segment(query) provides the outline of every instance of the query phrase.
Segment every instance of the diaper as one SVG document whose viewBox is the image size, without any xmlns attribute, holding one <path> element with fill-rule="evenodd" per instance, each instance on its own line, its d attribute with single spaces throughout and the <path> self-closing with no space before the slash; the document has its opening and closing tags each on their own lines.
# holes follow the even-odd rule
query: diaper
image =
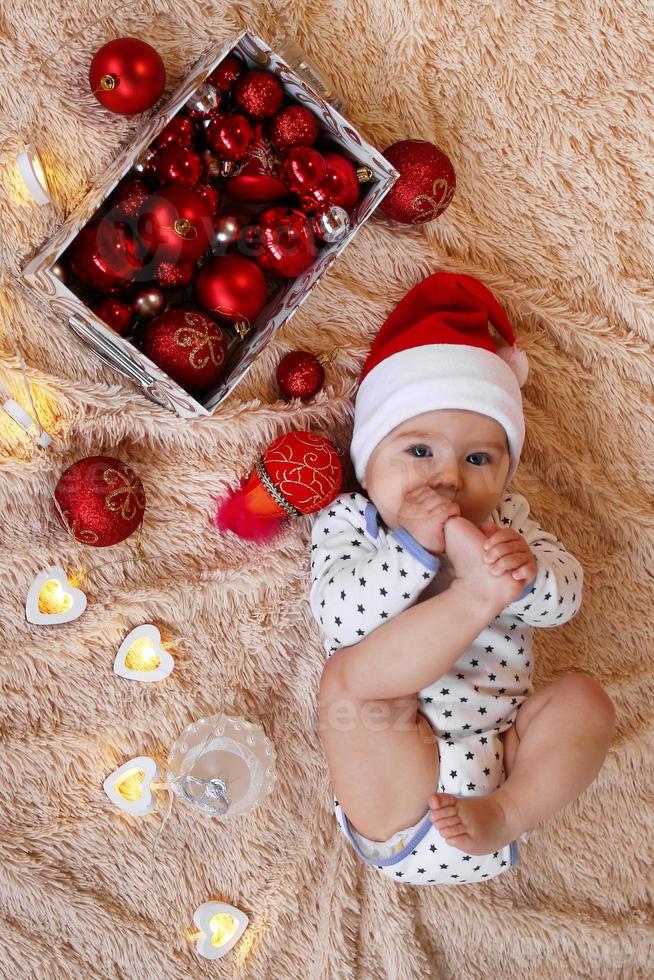
<svg viewBox="0 0 654 980">
<path fill-rule="evenodd" d="M 518 844 L 516 840 L 489 855 L 469 855 L 448 843 L 432 823 L 427 805 L 424 816 L 414 825 L 399 831 L 384 842 L 371 841 L 353 828 L 338 801 L 334 800 L 335 815 L 340 828 L 361 859 L 398 883 L 419 884 L 463 884 L 481 882 L 503 873 L 519 864 Z M 453 741 L 437 737 L 440 759 L 439 783 L 433 791 L 448 792 L 457 797 L 490 795 L 505 779 L 503 764 L 503 742 L 496 732 L 490 731 Z"/>
</svg>

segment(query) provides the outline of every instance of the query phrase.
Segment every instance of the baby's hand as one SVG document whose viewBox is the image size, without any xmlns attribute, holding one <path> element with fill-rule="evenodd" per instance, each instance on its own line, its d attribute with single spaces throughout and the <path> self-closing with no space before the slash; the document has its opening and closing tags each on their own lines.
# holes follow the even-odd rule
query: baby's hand
<svg viewBox="0 0 654 980">
<path fill-rule="evenodd" d="M 444 526 L 451 517 L 460 516 L 460 509 L 458 505 L 443 497 L 436 491 L 424 486 L 407 493 L 402 502 L 398 516 L 399 525 L 403 527 L 428 551 L 434 555 L 441 555 L 445 549 Z"/>
<path fill-rule="evenodd" d="M 490 565 L 492 574 L 498 575 L 506 571 L 511 571 L 514 578 L 526 583 L 531 581 L 538 572 L 533 554 L 528 544 L 520 533 L 512 528 L 499 528 L 489 519 L 482 526 L 482 531 L 488 536 L 484 546 L 484 560 Z"/>
<path fill-rule="evenodd" d="M 485 554 L 483 546 L 489 538 L 488 522 L 480 529 L 463 517 L 456 517 L 448 521 L 444 529 L 446 552 L 453 565 L 455 578 L 465 583 L 472 599 L 477 599 L 485 604 L 496 615 L 519 596 L 524 587 L 524 582 L 514 578 L 510 570 L 499 569 L 499 574 L 493 574 L 492 565 L 484 560 Z"/>
</svg>

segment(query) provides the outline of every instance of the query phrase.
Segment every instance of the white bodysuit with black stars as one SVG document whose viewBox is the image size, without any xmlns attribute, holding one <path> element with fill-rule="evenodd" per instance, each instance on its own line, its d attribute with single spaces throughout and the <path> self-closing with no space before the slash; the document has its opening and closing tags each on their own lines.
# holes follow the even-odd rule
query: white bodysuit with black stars
<svg viewBox="0 0 654 980">
<path fill-rule="evenodd" d="M 502 733 L 512 725 L 522 701 L 533 692 L 533 627 L 553 627 L 571 620 L 580 607 L 583 581 L 583 568 L 556 537 L 529 517 L 529 502 L 517 492 L 503 498 L 490 516 L 498 527 L 514 527 L 525 538 L 534 556 L 538 572 L 518 598 L 506 607 L 478 636 L 447 673 L 418 693 L 418 710 L 428 719 L 436 736 L 440 758 L 439 790 L 458 796 L 488 796 L 504 781 Z M 374 504 L 360 493 L 343 494 L 316 515 L 312 530 L 310 607 L 325 636 L 325 647 L 328 658 L 340 647 L 354 644 L 395 615 L 430 596 L 444 591 L 452 581 L 451 563 L 430 554 L 402 526 L 392 531 L 385 527 Z M 458 884 L 489 879 L 518 863 L 518 845 L 515 841 L 490 856 L 471 856 L 449 845 L 430 822 L 428 809 L 419 823 L 383 843 L 367 840 L 352 827 L 337 800 L 333 801 L 339 825 L 361 858 L 398 882 L 420 884 Z"/>
</svg>

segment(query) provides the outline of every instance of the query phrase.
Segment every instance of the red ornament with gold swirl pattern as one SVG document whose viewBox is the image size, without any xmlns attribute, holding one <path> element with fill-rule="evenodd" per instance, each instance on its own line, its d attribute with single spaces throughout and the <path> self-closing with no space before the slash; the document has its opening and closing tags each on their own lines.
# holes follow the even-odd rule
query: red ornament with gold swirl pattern
<svg viewBox="0 0 654 980">
<path fill-rule="evenodd" d="M 77 541 L 96 547 L 105 547 L 121 542 L 131 535 L 142 522 L 146 504 L 145 491 L 139 478 L 133 470 L 121 461 L 112 457 L 100 455 L 81 459 L 69 466 L 60 477 L 53 494 L 64 515 L 66 525 Z M 53 505 L 53 510 L 61 524 L 61 516 Z"/>
<path fill-rule="evenodd" d="M 249 478 L 243 479 L 236 490 L 232 490 L 219 503 L 214 524 L 222 532 L 230 530 L 242 538 L 259 542 L 269 541 L 281 530 L 287 518 L 314 513 L 331 503 L 340 491 L 343 477 L 339 451 L 323 436 L 307 431 L 298 431 L 284 434 L 273 441 L 259 458 Z"/>
<path fill-rule="evenodd" d="M 227 341 L 221 329 L 210 316 L 197 310 L 174 308 L 153 319 L 145 329 L 140 347 L 146 355 L 189 393 L 200 396 L 219 380 L 226 366 L 228 349 Z"/>
<path fill-rule="evenodd" d="M 451 203 L 455 190 L 456 178 L 453 166 L 446 154 L 433 144 L 420 140 L 406 140 L 395 143 L 384 152 L 384 157 L 399 171 L 400 176 L 379 205 L 379 210 L 392 220 L 409 224 L 422 224 L 437 218 Z"/>
</svg>

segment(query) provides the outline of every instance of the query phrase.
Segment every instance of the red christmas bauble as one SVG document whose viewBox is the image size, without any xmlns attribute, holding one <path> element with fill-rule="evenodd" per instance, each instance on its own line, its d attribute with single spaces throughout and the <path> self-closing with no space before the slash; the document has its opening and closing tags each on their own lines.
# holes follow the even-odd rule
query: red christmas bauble
<svg viewBox="0 0 654 980">
<path fill-rule="evenodd" d="M 307 431 L 297 431 L 284 434 L 273 441 L 263 455 L 263 464 L 275 487 L 289 503 L 304 515 L 316 512 L 333 501 L 339 492 L 342 481 L 342 468 L 339 454 L 333 445 L 321 435 Z"/>
<path fill-rule="evenodd" d="M 211 215 L 215 218 L 221 202 L 221 195 L 219 190 L 213 185 L 209 183 L 200 183 L 195 186 L 196 192 L 204 199 L 210 211 Z"/>
<path fill-rule="evenodd" d="M 284 90 L 278 77 L 271 72 L 261 69 L 254 69 L 244 73 L 237 78 L 232 87 L 232 94 L 235 104 L 248 115 L 254 119 L 260 121 L 274 115 L 279 109 L 283 100 Z"/>
<path fill-rule="evenodd" d="M 230 530 L 245 539 L 260 543 L 269 541 L 281 530 L 287 518 L 316 512 L 331 503 L 341 490 L 343 473 L 338 451 L 325 437 L 307 431 L 286 433 L 274 440 L 258 460 L 249 478 L 243 479 L 235 491 L 230 491 L 219 504 L 215 518 L 215 526 L 222 531 Z"/>
<path fill-rule="evenodd" d="M 396 143 L 383 152 L 386 159 L 400 172 L 400 176 L 379 205 L 380 210 L 389 218 L 398 222 L 415 224 L 428 222 L 438 217 L 450 204 L 455 190 L 456 178 L 453 166 L 446 154 L 429 142 L 418 140 L 405 140 Z"/>
<path fill-rule="evenodd" d="M 161 262 L 183 263 L 195 261 L 207 249 L 213 228 L 212 214 L 204 198 L 189 186 L 169 185 L 156 192 L 146 200 L 138 216 L 138 233 L 153 253 L 153 258 Z"/>
<path fill-rule="evenodd" d="M 156 177 L 161 183 L 166 185 L 171 184 L 193 186 L 199 181 L 204 169 L 203 163 L 199 156 L 191 150 L 183 146 L 172 144 L 160 150 L 153 163 L 152 168 Z"/>
<path fill-rule="evenodd" d="M 312 398 L 322 387 L 325 377 L 324 368 L 316 356 L 310 352 L 301 350 L 291 352 L 284 356 L 277 366 L 276 373 L 277 383 L 283 395 L 287 398 L 299 398 L 304 401 Z"/>
<path fill-rule="evenodd" d="M 251 324 L 264 306 L 267 298 L 267 290 L 264 276 L 257 264 L 241 255 L 217 255 L 207 260 L 195 281 L 196 296 L 201 307 L 221 319 L 234 323 L 245 321 Z"/>
<path fill-rule="evenodd" d="M 273 144 L 279 152 L 287 152 L 297 146 L 313 146 L 317 139 L 320 132 L 320 124 L 316 116 L 305 106 L 294 104 L 280 110 L 268 124 L 268 134 Z"/>
<path fill-rule="evenodd" d="M 225 94 L 229 92 L 237 78 L 242 74 L 244 67 L 243 63 L 234 55 L 230 54 L 225 57 L 222 61 L 207 78 L 207 82 L 214 86 L 220 93 Z"/>
<path fill-rule="evenodd" d="M 247 117 L 238 113 L 220 113 L 212 117 L 206 132 L 207 141 L 215 151 L 220 159 L 235 161 L 243 160 L 247 155 L 248 149 L 254 138 L 254 131 L 252 125 Z"/>
<path fill-rule="evenodd" d="M 239 167 L 238 173 L 224 181 L 224 192 L 234 201 L 245 203 L 264 203 L 288 196 L 288 189 L 281 175 L 281 162 L 275 153 L 273 145 L 264 140 L 255 140 L 250 146 L 245 160 Z"/>
<path fill-rule="evenodd" d="M 312 228 L 306 216 L 301 211 L 285 207 L 273 207 L 265 210 L 258 216 L 252 235 L 248 237 L 248 244 L 254 248 L 256 261 L 261 268 L 276 275 L 288 278 L 295 277 L 311 265 L 318 252 L 318 248 Z"/>
<path fill-rule="evenodd" d="M 227 361 L 228 345 L 222 330 L 209 316 L 196 310 L 176 308 L 168 311 L 153 319 L 145 329 L 141 343 L 141 348 L 147 357 L 160 367 L 175 381 L 190 393 L 199 396 L 218 381 L 224 370 Z"/>
<path fill-rule="evenodd" d="M 155 140 L 155 146 L 160 149 L 170 146 L 179 146 L 191 149 L 197 134 L 196 127 L 192 119 L 180 111 L 171 120 L 158 135 Z"/>
<path fill-rule="evenodd" d="M 66 525 L 78 541 L 96 547 L 105 547 L 121 542 L 134 532 L 143 519 L 146 504 L 145 491 L 139 478 L 130 467 L 113 457 L 99 455 L 79 460 L 66 469 L 59 479 L 54 492 L 55 497 L 64 515 Z M 60 523 L 62 518 L 52 504 Z"/>
<path fill-rule="evenodd" d="M 106 218 L 91 223 L 84 227 L 77 236 L 72 246 L 70 268 L 78 279 L 85 285 L 103 293 L 110 294 L 118 292 L 126 288 L 134 281 L 142 266 L 142 247 L 133 234 L 128 224 L 124 222 L 115 222 Z"/>
<path fill-rule="evenodd" d="M 300 146 L 290 150 L 283 164 L 283 175 L 289 189 L 294 193 L 303 194 L 320 185 L 327 176 L 327 168 L 325 159 L 321 153 L 312 147 Z"/>
<path fill-rule="evenodd" d="M 161 289 L 170 289 L 183 287 L 191 282 L 195 276 L 196 268 L 195 262 L 176 263 L 166 262 L 161 262 L 154 268 L 153 279 Z"/>
<path fill-rule="evenodd" d="M 140 209 L 150 192 L 146 184 L 138 178 L 128 177 L 122 179 L 113 192 L 109 200 L 112 218 L 119 220 L 123 217 L 131 220 L 135 219 Z"/>
<path fill-rule="evenodd" d="M 360 196 L 360 186 L 355 165 L 347 158 L 334 152 L 325 152 L 324 157 L 327 169 L 326 177 L 317 188 L 311 189 L 301 197 L 301 203 L 304 210 L 310 213 L 327 206 L 336 206 L 344 208 L 348 212 L 356 205 Z"/>
<path fill-rule="evenodd" d="M 137 38 L 123 37 L 109 42 L 97 51 L 92 60 L 89 71 L 89 80 L 92 93 L 99 102 L 112 112 L 127 115 L 144 112 L 155 104 L 163 92 L 166 80 L 165 66 L 159 54 L 151 45 Z"/>
<path fill-rule="evenodd" d="M 133 322 L 134 316 L 131 304 L 113 297 L 105 297 L 91 304 L 91 308 L 102 320 L 119 334 L 124 335 L 128 332 Z"/>
</svg>

